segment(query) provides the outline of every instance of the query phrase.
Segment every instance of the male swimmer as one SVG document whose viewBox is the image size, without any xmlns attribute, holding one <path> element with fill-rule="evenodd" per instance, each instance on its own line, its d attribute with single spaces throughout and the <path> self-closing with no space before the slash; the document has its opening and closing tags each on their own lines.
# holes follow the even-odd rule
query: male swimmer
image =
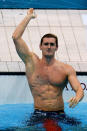
<svg viewBox="0 0 87 131">
<path fill-rule="evenodd" d="M 76 73 L 72 66 L 63 63 L 55 59 L 55 53 L 58 49 L 58 41 L 57 37 L 53 34 L 48 34 L 44 35 L 41 39 L 40 45 L 40 49 L 42 52 L 42 59 L 39 58 L 35 53 L 30 51 L 27 45 L 22 38 L 23 33 L 30 20 L 35 18 L 34 10 L 35 9 L 31 8 L 27 11 L 27 14 L 20 24 L 17 27 L 12 36 L 17 52 L 19 56 L 25 64 L 26 70 L 26 74 L 30 89 L 31 89 L 31 92 L 34 99 L 34 107 L 37 112 L 37 110 L 48 112 L 63 112 L 64 110 L 64 103 L 62 95 L 63 91 L 63 90 L 67 84 L 69 82 L 73 90 L 75 91 L 76 95 L 69 100 L 69 107 L 73 108 L 74 107 L 78 104 L 81 99 L 83 98 L 84 94 L 83 90 L 76 76 Z"/>
</svg>

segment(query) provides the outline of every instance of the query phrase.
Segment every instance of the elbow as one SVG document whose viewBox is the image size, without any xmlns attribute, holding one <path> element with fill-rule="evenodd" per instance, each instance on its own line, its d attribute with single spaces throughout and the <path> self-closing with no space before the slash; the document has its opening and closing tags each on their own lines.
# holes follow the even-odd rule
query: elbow
<svg viewBox="0 0 87 131">
<path fill-rule="evenodd" d="M 17 41 L 20 37 L 17 33 L 18 32 L 14 32 L 12 35 L 12 37 L 13 41 Z"/>
<path fill-rule="evenodd" d="M 13 41 L 16 41 L 18 39 L 16 35 L 14 33 L 12 36 Z"/>
<path fill-rule="evenodd" d="M 12 36 L 13 42 L 15 45 L 16 46 L 18 42 L 18 38 L 14 33 Z"/>
</svg>

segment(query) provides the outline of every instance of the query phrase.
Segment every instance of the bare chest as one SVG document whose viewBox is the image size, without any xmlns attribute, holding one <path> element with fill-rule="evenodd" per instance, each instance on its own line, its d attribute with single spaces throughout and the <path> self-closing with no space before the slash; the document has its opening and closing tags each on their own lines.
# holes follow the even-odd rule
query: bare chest
<svg viewBox="0 0 87 131">
<path fill-rule="evenodd" d="M 44 68 L 41 67 L 39 68 L 37 68 L 32 76 L 31 78 L 30 76 L 29 82 L 32 86 L 37 85 L 42 85 L 49 84 L 55 86 L 65 86 L 67 82 L 67 77 L 65 71 L 61 69 L 53 67 L 47 68 L 49 67 L 42 67 Z"/>
</svg>

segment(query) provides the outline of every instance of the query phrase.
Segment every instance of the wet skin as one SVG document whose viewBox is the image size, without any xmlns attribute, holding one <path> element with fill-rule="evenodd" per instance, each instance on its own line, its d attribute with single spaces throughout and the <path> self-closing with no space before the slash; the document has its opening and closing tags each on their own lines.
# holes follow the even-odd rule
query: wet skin
<svg viewBox="0 0 87 131">
<path fill-rule="evenodd" d="M 76 76 L 76 73 L 72 66 L 68 65 L 56 60 L 55 57 L 55 52 L 57 51 L 58 47 L 56 46 L 56 42 L 55 38 L 51 37 L 50 38 L 46 37 L 43 40 L 41 45 L 40 43 L 40 49 L 42 52 L 42 59 L 39 59 L 39 57 L 37 55 L 30 51 L 27 45 L 23 39 L 22 38 L 23 33 L 26 27 L 31 19 L 36 18 L 36 15 L 34 14 L 34 10 L 35 9 L 31 8 L 27 11 L 27 15 L 25 17 L 17 27 L 12 36 L 16 49 L 17 53 L 24 63 L 26 68 L 26 75 L 28 80 L 29 86 L 31 90 L 34 100 L 34 105 L 36 109 L 39 109 L 47 111 L 57 111 L 63 109 L 64 109 L 64 104 L 62 96 L 62 93 L 64 88 L 67 84 L 68 81 L 75 92 L 77 94 L 69 100 L 69 106 L 73 108 L 74 107 L 78 104 L 81 99 L 83 98 L 84 94 L 83 90 Z"/>
<path fill-rule="evenodd" d="M 45 47 L 44 43 L 48 42 L 49 44 L 51 42 L 55 43 L 55 39 L 53 38 L 44 38 L 42 46 L 40 47 L 42 51 L 43 57 L 44 58 L 40 59 L 35 55 L 33 53 L 32 57 L 31 68 L 30 66 L 30 62 L 26 64 L 26 73 L 27 77 L 30 87 L 32 94 L 34 98 L 34 103 L 35 109 L 39 109 L 47 111 L 53 111 L 64 110 L 64 104 L 63 100 L 62 95 L 63 90 L 66 85 L 68 80 L 67 79 L 66 65 L 54 59 L 54 55 L 56 50 L 57 49 L 56 44 L 54 46 L 46 45 Z"/>
<path fill-rule="evenodd" d="M 33 74 L 31 75 L 28 74 L 28 70 L 26 74 L 27 74 L 27 79 L 28 79 L 31 91 L 34 98 L 35 108 L 38 109 L 49 111 L 55 111 L 59 110 L 64 109 L 64 105 L 62 97 L 62 94 L 63 90 L 67 83 L 67 75 L 63 64 L 56 62 L 52 65 L 49 67 L 48 67 L 44 65 L 43 65 L 41 61 L 38 61 L 38 62 Z M 28 64 L 27 66 L 27 71 L 28 69 Z"/>
</svg>

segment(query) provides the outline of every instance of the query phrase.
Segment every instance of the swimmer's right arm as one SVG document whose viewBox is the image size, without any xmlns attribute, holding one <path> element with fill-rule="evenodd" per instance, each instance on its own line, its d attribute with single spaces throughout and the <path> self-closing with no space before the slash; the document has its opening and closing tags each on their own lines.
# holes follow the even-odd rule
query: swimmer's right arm
<svg viewBox="0 0 87 131">
<path fill-rule="evenodd" d="M 22 38 L 21 38 L 26 27 L 31 19 L 36 17 L 33 12 L 35 11 L 33 10 L 35 9 L 31 8 L 27 11 L 27 14 L 20 24 L 18 25 L 12 36 L 12 38 L 13 40 L 18 54 L 25 64 L 27 62 L 28 58 L 32 56 L 32 54 L 30 52 L 28 47 Z"/>
</svg>

